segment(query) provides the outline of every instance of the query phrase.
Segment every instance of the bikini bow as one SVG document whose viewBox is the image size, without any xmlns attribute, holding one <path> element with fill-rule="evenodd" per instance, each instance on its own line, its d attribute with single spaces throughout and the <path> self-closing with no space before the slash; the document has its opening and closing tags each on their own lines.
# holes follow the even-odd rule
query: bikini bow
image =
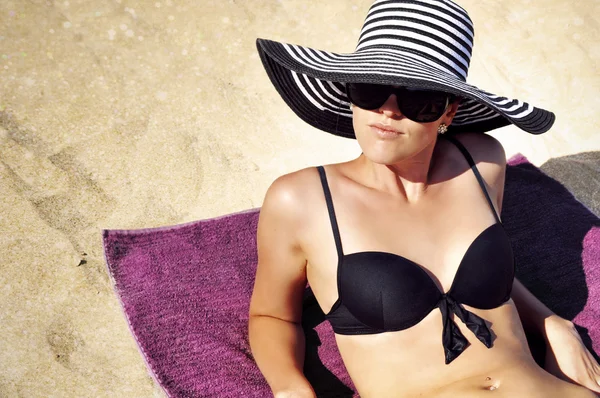
<svg viewBox="0 0 600 398">
<path fill-rule="evenodd" d="M 445 363 L 448 364 L 458 357 L 466 348 L 470 344 L 464 336 L 454 321 L 449 317 L 452 312 L 464 323 L 487 348 L 492 347 L 492 336 L 490 331 L 484 320 L 475 314 L 465 309 L 450 296 L 444 295 L 439 304 L 442 315 L 443 328 L 442 337 L 442 341 L 445 352 Z"/>
</svg>

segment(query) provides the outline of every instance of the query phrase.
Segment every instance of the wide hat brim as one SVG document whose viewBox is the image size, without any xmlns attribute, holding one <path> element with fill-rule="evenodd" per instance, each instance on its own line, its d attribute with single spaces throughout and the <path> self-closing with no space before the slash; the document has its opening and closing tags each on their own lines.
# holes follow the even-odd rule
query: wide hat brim
<svg viewBox="0 0 600 398">
<path fill-rule="evenodd" d="M 261 60 L 271 81 L 288 106 L 304 121 L 317 128 L 335 135 L 355 139 L 349 100 L 345 93 L 345 83 L 371 83 L 403 86 L 443 91 L 463 97 L 456 115 L 448 129 L 448 133 L 469 132 L 484 132 L 512 124 L 531 134 L 541 134 L 549 130 L 555 121 L 555 115 L 551 112 L 517 100 L 494 95 L 469 84 L 457 77 L 426 64 L 406 53 L 383 49 L 364 51 L 347 54 L 333 53 L 300 46 L 258 38 L 256 42 Z"/>
</svg>

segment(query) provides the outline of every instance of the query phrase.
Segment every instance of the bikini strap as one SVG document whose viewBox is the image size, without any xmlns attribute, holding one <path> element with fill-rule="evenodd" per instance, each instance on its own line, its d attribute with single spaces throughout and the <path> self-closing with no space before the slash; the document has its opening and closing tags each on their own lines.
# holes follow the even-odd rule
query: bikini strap
<svg viewBox="0 0 600 398">
<path fill-rule="evenodd" d="M 325 171 L 323 166 L 317 166 L 322 184 L 327 206 L 330 220 L 332 228 L 337 251 L 339 260 L 343 257 L 343 252 L 340 235 L 336 218 L 331 195 L 326 176 Z"/>
<path fill-rule="evenodd" d="M 485 183 L 472 157 L 468 151 L 460 141 L 448 134 L 445 134 L 440 136 L 443 137 L 454 144 L 461 152 L 466 159 L 475 175 L 480 186 L 483 191 L 489 205 L 494 215 L 497 222 L 501 223 L 499 216 L 497 213 L 492 201 L 486 188 Z"/>
</svg>

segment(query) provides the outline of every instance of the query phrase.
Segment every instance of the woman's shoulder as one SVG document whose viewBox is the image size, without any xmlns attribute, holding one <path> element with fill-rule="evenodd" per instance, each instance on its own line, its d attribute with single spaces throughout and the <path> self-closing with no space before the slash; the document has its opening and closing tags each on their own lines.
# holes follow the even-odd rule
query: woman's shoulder
<svg viewBox="0 0 600 398">
<path fill-rule="evenodd" d="M 319 179 L 317 167 L 307 167 L 302 169 L 301 169 L 284 174 L 276 178 L 271 184 L 267 192 L 280 198 L 280 199 L 289 201 L 301 199 L 302 196 L 306 194 L 306 189 L 313 185 Z"/>
<path fill-rule="evenodd" d="M 506 164 L 506 155 L 502 144 L 495 138 L 489 135 L 480 133 L 460 133 L 453 136 L 467 149 L 473 159 L 478 170 L 489 187 L 493 189 L 493 194 L 497 196 L 497 203 L 501 203 L 502 194 L 504 187 Z M 464 157 L 457 149 L 455 153 L 455 157 Z"/>
<path fill-rule="evenodd" d="M 287 215 L 287 218 L 292 218 L 297 220 L 301 220 L 306 216 L 305 212 L 309 209 L 312 202 L 323 196 L 321 185 L 319 182 L 319 175 L 316 167 L 309 167 L 284 174 L 276 178 L 269 187 L 265 195 L 263 206 L 274 212 Z"/>
<path fill-rule="evenodd" d="M 452 135 L 463 144 L 474 160 L 478 167 L 481 165 L 494 165 L 501 168 L 504 168 L 506 164 L 506 155 L 502 144 L 494 137 L 489 134 L 465 132 Z"/>
</svg>

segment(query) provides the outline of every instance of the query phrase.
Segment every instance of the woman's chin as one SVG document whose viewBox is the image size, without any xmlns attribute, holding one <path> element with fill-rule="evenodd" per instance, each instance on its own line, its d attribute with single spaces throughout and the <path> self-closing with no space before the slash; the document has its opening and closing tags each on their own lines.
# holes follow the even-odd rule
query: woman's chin
<svg viewBox="0 0 600 398">
<path fill-rule="evenodd" d="M 401 153 L 397 150 L 393 151 L 383 148 L 375 149 L 377 148 L 370 148 L 368 149 L 364 148 L 363 151 L 364 156 L 372 162 L 377 164 L 388 165 L 392 165 L 400 162 L 405 159 L 409 157 L 408 154 Z"/>
</svg>

